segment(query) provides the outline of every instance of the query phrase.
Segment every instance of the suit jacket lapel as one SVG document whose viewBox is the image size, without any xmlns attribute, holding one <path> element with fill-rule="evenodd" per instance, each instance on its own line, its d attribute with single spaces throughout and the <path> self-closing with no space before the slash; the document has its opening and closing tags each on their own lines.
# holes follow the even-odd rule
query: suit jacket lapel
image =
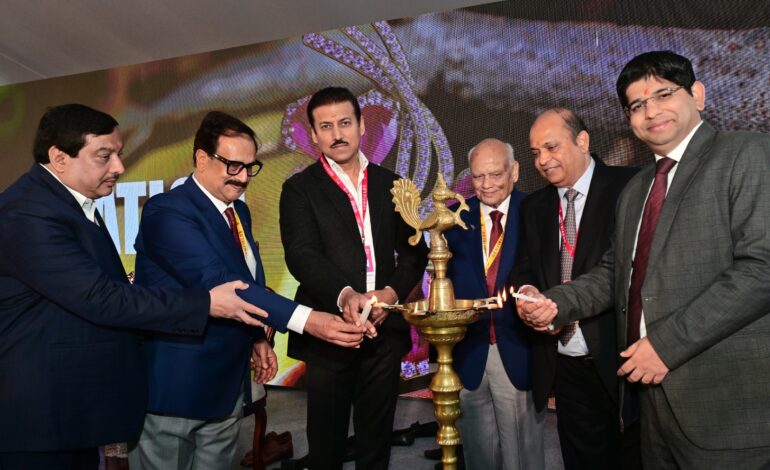
<svg viewBox="0 0 770 470">
<path fill-rule="evenodd" d="M 235 207 L 241 221 L 247 241 L 255 258 L 256 264 L 254 279 L 259 285 L 266 285 L 266 279 L 263 266 L 261 262 L 258 245 L 252 234 L 251 218 L 248 212 L 248 207 L 244 204 L 236 202 Z"/>
<path fill-rule="evenodd" d="M 108 246 L 105 250 L 110 252 L 116 267 L 119 266 L 121 272 L 119 273 L 122 277 L 126 277 L 125 269 L 123 266 L 122 261 L 116 248 L 113 240 L 107 228 L 105 223 L 98 210 L 95 213 L 96 224 L 92 223 L 86 218 L 84 219 L 100 231 L 103 241 L 105 241 Z"/>
<path fill-rule="evenodd" d="M 375 246 L 379 231 L 382 224 L 383 217 L 387 217 L 388 215 L 383 214 L 386 204 L 386 198 L 390 193 L 390 187 L 387 187 L 387 181 L 380 177 L 380 172 L 376 171 L 368 171 L 368 182 L 369 186 L 368 193 L 367 211 L 370 213 L 370 217 L 373 240 L 370 243 Z M 371 170 L 372 166 L 371 164 L 367 167 Z"/>
<path fill-rule="evenodd" d="M 357 240 L 361 250 L 363 250 L 360 234 L 350 201 L 347 196 L 326 173 L 320 162 L 317 162 L 310 167 L 313 175 L 319 180 L 319 187 L 323 197 L 329 201 L 330 205 L 339 215 L 343 222 L 344 230 L 351 234 Z M 370 194 L 374 191 L 369 190 Z"/>
<path fill-rule="evenodd" d="M 504 239 L 500 254 L 500 263 L 495 284 L 495 291 L 497 292 L 504 287 L 507 281 L 515 260 L 517 248 L 519 212 L 518 204 L 514 201 L 518 196 L 519 192 L 514 191 L 510 197 L 509 207 L 504 232 Z"/>
<path fill-rule="evenodd" d="M 33 177 L 48 188 L 54 195 L 57 201 L 61 201 L 72 209 L 77 212 L 77 219 L 80 220 L 86 229 L 95 233 L 93 240 L 100 248 L 103 252 L 107 252 L 112 259 L 111 267 L 118 278 L 125 280 L 126 276 L 125 270 L 116 248 L 103 220 L 97 210 L 95 216 L 99 225 L 95 224 L 88 219 L 72 194 L 45 169 L 35 163 L 31 171 Z M 101 265 L 106 269 L 109 267 Z"/>
<path fill-rule="evenodd" d="M 467 215 L 466 224 L 471 231 L 469 252 L 473 253 L 475 251 L 476 255 L 471 257 L 473 265 L 473 270 L 481 292 L 486 292 L 487 290 L 483 255 L 482 232 L 480 203 L 477 198 L 468 199 L 469 211 Z M 453 249 L 450 245 L 449 250 Z"/>
<path fill-rule="evenodd" d="M 538 223 L 542 225 L 539 231 L 545 236 L 539 241 L 540 245 L 539 251 L 541 259 L 542 267 L 548 287 L 559 285 L 561 276 L 560 269 L 559 252 L 560 234 L 558 222 L 559 200 L 558 191 L 555 187 L 551 186 L 546 196 L 542 201 L 539 213 L 545 215 L 538 218 Z M 530 263 L 537 263 L 537 259 L 530 259 Z"/>
<path fill-rule="evenodd" d="M 596 157 L 594 172 L 590 184 L 589 190 L 582 214 L 578 232 L 578 237 L 573 266 L 573 278 L 580 274 L 586 272 L 586 261 L 588 257 L 595 245 L 594 241 L 599 240 L 605 225 L 605 221 L 602 216 L 604 212 L 602 206 L 607 203 L 604 197 L 605 191 L 610 182 L 604 173 L 606 166 Z"/>
<path fill-rule="evenodd" d="M 623 264 L 621 272 L 623 277 L 618 285 L 629 286 L 637 234 L 648 192 L 655 174 L 655 164 L 644 167 L 638 174 L 638 179 L 633 179 L 624 190 L 622 199 L 625 203 L 625 208 L 619 208 L 622 210 L 616 223 L 616 231 L 615 239 L 619 241 L 619 245 L 614 247 L 616 251 L 615 257 Z M 627 297 L 629 288 L 625 287 L 623 291 Z"/>
<path fill-rule="evenodd" d="M 622 238 L 624 255 L 622 259 L 628 259 L 630 263 L 633 259 L 633 253 L 644 206 L 646 202 L 647 196 L 655 174 L 655 164 L 643 168 L 640 172 L 639 184 L 632 190 L 637 194 L 631 194 L 631 188 L 629 188 L 628 205 L 626 213 L 626 223 L 622 224 L 623 232 Z"/>
<path fill-rule="evenodd" d="M 45 185 L 55 195 L 55 199 L 64 203 L 82 214 L 84 219 L 88 220 L 83 212 L 82 208 L 77 202 L 74 196 L 67 190 L 62 183 L 58 181 L 51 173 L 39 164 L 35 163 L 30 171 L 32 177 L 43 185 Z"/>
<path fill-rule="evenodd" d="M 654 266 L 655 259 L 659 256 L 667 238 L 677 211 L 687 189 L 706 160 L 703 156 L 709 148 L 709 144 L 716 134 L 715 130 L 704 121 L 701 126 L 693 136 L 677 166 L 676 172 L 667 193 L 655 231 L 650 253 L 649 266 Z"/>
<path fill-rule="evenodd" d="M 193 180 L 191 176 L 187 180 L 183 185 L 183 189 L 193 204 L 199 211 L 202 219 L 202 223 L 209 227 L 214 235 L 214 240 L 219 243 L 221 252 L 227 254 L 249 277 L 250 275 L 245 259 L 241 250 L 234 241 L 228 224 L 221 213 L 217 209 L 208 197 L 204 194 Z"/>
</svg>

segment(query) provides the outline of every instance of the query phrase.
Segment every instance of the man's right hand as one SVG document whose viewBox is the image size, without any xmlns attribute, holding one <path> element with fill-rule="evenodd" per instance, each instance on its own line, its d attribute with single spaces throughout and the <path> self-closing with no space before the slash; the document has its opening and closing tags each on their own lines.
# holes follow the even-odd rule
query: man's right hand
<svg viewBox="0 0 770 470">
<path fill-rule="evenodd" d="M 342 293 L 340 297 L 340 306 L 342 310 L 344 320 L 349 323 L 360 325 L 360 313 L 372 297 L 373 293 L 363 294 L 359 293 L 348 286 Z M 372 338 L 377 336 L 377 331 L 371 321 L 367 320 L 365 325 L 367 329 L 367 336 Z"/>
<path fill-rule="evenodd" d="M 264 324 L 252 316 L 267 317 L 268 313 L 262 309 L 251 304 L 242 299 L 237 295 L 236 290 L 242 290 L 246 289 L 250 286 L 242 281 L 233 281 L 217 286 L 210 290 L 210 316 L 217 318 L 225 318 L 241 322 L 258 328 Z"/>
<path fill-rule="evenodd" d="M 524 323 L 537 331 L 544 332 L 548 332 L 548 328 L 552 323 L 557 315 L 558 311 L 556 303 L 542 295 L 539 290 L 532 286 L 526 286 L 519 290 L 523 294 L 532 297 L 537 298 L 538 302 L 531 302 L 519 299 L 516 303 L 517 311 L 520 317 Z"/>
<path fill-rule="evenodd" d="M 358 347 L 363 340 L 363 336 L 366 330 L 365 326 L 358 326 L 352 323 L 348 323 L 338 316 L 327 313 L 313 310 L 310 314 L 304 328 L 304 332 L 330 343 L 345 347 Z"/>
</svg>

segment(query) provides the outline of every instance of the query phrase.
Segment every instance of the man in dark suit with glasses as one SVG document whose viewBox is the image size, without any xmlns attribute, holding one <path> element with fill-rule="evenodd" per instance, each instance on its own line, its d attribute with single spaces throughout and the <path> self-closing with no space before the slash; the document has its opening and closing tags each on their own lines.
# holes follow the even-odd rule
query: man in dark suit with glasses
<svg viewBox="0 0 770 470">
<path fill-rule="evenodd" d="M 257 244 L 251 233 L 252 222 L 248 207 L 240 198 L 263 165 L 256 159 L 257 143 L 253 130 L 234 116 L 214 111 L 205 116 L 195 136 L 193 158 L 195 170 L 185 183 L 169 192 L 151 198 L 144 207 L 136 245 L 136 283 L 142 285 L 197 287 L 238 279 L 248 283 L 247 299 L 269 312 L 263 323 L 281 332 L 307 333 L 342 347 L 357 346 L 362 338 L 363 328 L 346 323 L 336 316 L 315 311 L 268 291 Z M 253 356 L 258 366 L 257 378 L 265 382 L 276 374 L 276 358 L 261 329 L 249 328 L 230 321 L 217 321 L 209 324 L 203 336 L 192 339 L 169 335 L 153 335 L 145 344 L 149 372 L 149 402 L 142 435 L 130 454 L 131 469 L 200 468 L 230 470 L 233 461 L 243 405 L 252 405 L 248 357 Z"/>
</svg>

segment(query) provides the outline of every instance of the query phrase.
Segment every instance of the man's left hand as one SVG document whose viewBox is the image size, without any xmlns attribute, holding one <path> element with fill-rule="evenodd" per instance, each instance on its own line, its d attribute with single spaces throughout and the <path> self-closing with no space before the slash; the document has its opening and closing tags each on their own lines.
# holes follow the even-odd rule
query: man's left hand
<svg viewBox="0 0 770 470">
<path fill-rule="evenodd" d="M 276 355 L 273 349 L 270 345 L 267 340 L 261 340 L 254 343 L 252 350 L 252 359 L 255 365 L 255 376 L 254 380 L 258 383 L 263 384 L 268 382 L 273 379 L 276 375 L 278 368 Z"/>
<path fill-rule="evenodd" d="M 625 376 L 629 382 L 640 382 L 644 384 L 657 384 L 661 383 L 669 371 L 667 367 L 660 358 L 646 336 L 631 345 L 624 351 L 620 353 L 620 356 L 627 359 L 617 372 L 617 376 Z"/>
</svg>

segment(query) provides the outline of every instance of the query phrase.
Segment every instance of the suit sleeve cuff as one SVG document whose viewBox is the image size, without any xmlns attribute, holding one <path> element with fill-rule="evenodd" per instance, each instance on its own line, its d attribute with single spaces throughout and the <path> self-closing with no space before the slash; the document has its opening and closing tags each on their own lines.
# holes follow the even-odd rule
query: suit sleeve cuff
<svg viewBox="0 0 770 470">
<path fill-rule="evenodd" d="M 298 305 L 295 309 L 289 320 L 287 324 L 287 329 L 303 335 L 305 325 L 312 310 L 311 308 L 302 305 Z"/>
</svg>

